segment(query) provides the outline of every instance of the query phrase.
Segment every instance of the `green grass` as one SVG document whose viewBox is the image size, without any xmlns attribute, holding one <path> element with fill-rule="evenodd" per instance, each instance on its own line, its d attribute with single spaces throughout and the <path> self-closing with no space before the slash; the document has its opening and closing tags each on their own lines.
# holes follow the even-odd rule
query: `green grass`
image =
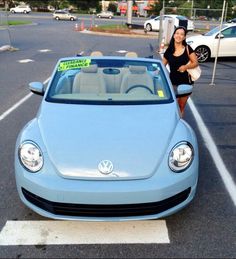
<svg viewBox="0 0 236 259">
<path fill-rule="evenodd" d="M 111 32 L 120 33 L 130 33 L 130 32 L 129 28 L 125 25 L 102 25 L 100 26 L 94 27 L 90 30 L 94 31 L 107 32 L 113 33 Z"/>
<path fill-rule="evenodd" d="M 127 26 L 125 25 L 119 25 L 113 24 L 109 24 L 107 25 L 103 25 L 97 26 L 101 29 L 127 29 Z"/>
<path fill-rule="evenodd" d="M 9 23 L 5 22 L 1 24 L 0 25 L 21 25 L 32 24 L 32 22 L 30 21 L 20 21 L 14 20 L 10 20 L 7 22 Z"/>
</svg>

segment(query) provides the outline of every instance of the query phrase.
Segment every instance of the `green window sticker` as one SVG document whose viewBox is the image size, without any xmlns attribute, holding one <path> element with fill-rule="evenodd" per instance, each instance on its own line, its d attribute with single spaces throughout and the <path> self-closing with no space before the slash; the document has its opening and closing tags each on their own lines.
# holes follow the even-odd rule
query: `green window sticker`
<svg viewBox="0 0 236 259">
<path fill-rule="evenodd" d="M 77 60 L 73 60 L 65 61 L 61 61 L 58 66 L 58 71 L 64 71 L 74 69 L 86 67 L 90 67 L 89 66 L 91 62 L 91 60 L 89 59 L 81 59 Z"/>
</svg>

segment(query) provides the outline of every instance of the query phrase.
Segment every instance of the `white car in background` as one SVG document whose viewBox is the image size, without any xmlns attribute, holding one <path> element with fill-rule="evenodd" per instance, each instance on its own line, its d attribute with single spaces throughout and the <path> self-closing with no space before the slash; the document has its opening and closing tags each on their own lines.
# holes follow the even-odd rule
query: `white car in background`
<svg viewBox="0 0 236 259">
<path fill-rule="evenodd" d="M 72 14 L 68 12 L 70 11 L 64 10 L 55 10 L 53 14 L 53 18 L 58 21 L 61 20 L 68 20 L 73 21 L 77 20 L 77 16 L 76 16 Z"/>
<path fill-rule="evenodd" d="M 97 14 L 98 19 L 99 18 L 107 18 L 112 19 L 114 16 L 113 12 L 109 11 L 103 11 Z"/>
<path fill-rule="evenodd" d="M 198 35 L 187 38 L 187 43 L 192 47 L 196 54 L 199 62 L 204 62 L 208 60 L 209 58 L 213 58 L 216 57 L 219 39 L 220 36 L 220 42 L 218 56 L 221 57 L 236 57 L 236 23 L 227 23 L 222 25 L 221 32 L 219 26 L 213 29 L 202 35 Z"/>
<path fill-rule="evenodd" d="M 181 26 L 185 26 L 187 25 L 187 30 L 189 31 L 193 31 L 195 27 L 193 21 L 189 20 L 187 17 L 180 15 L 173 15 L 169 14 L 167 15 L 163 15 L 163 22 L 168 19 L 174 19 L 174 26 L 176 27 Z M 144 30 L 149 31 L 159 31 L 160 23 L 160 16 L 158 16 L 152 19 L 147 20 L 144 24 Z"/>
<path fill-rule="evenodd" d="M 32 11 L 30 7 L 27 5 L 20 5 L 13 8 L 10 8 L 10 12 L 13 13 L 24 13 L 26 14 L 31 12 Z"/>
</svg>

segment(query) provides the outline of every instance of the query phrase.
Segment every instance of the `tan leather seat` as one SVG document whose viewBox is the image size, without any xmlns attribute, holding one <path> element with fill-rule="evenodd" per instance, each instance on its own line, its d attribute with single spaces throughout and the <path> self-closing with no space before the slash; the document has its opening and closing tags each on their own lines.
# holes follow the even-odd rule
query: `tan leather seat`
<svg viewBox="0 0 236 259">
<path fill-rule="evenodd" d="M 126 57 L 133 58 L 137 58 L 138 56 L 136 52 L 127 52 L 125 56 Z"/>
<path fill-rule="evenodd" d="M 97 94 L 102 93 L 106 93 L 106 85 L 103 77 L 101 73 L 98 72 L 98 66 L 94 64 L 95 65 L 91 65 L 88 67 L 82 68 L 80 72 L 75 76 L 73 84 L 72 91 L 74 93 L 93 93 Z"/>
<path fill-rule="evenodd" d="M 124 74 L 121 85 L 120 92 L 123 93 L 131 92 L 133 88 L 133 90 L 137 91 L 139 90 L 145 92 L 154 93 L 154 85 L 152 76 L 148 73 L 147 68 L 144 66 L 136 66 L 132 65 L 128 67 L 130 68 L 126 74 Z M 136 86 L 138 87 L 133 87 Z M 145 89 L 146 87 L 146 91 Z"/>
<path fill-rule="evenodd" d="M 91 52 L 90 56 L 103 56 L 102 52 L 100 51 L 95 51 Z"/>
</svg>

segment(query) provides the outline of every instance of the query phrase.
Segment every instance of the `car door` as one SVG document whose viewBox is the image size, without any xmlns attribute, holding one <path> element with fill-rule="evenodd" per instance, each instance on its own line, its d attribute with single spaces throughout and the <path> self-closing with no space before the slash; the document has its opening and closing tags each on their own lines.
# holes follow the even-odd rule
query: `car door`
<svg viewBox="0 0 236 259">
<path fill-rule="evenodd" d="M 151 24 L 152 26 L 152 30 L 159 30 L 160 22 L 160 16 L 159 16 L 154 19 L 153 20 Z"/>
<path fill-rule="evenodd" d="M 153 23 L 152 24 L 152 30 L 156 30 L 159 31 L 160 25 L 160 16 L 159 16 L 155 18 Z M 163 21 L 162 21 L 164 25 L 164 22 L 167 17 L 167 16 L 164 15 L 163 17 Z"/>
<path fill-rule="evenodd" d="M 221 36 L 219 52 L 219 56 L 226 57 L 232 56 L 236 56 L 236 24 L 235 26 L 229 27 L 223 30 L 222 29 Z M 216 38 L 217 40 L 219 34 L 218 34 Z M 216 48 L 214 49 L 217 49 L 217 45 L 216 43 Z"/>
</svg>

